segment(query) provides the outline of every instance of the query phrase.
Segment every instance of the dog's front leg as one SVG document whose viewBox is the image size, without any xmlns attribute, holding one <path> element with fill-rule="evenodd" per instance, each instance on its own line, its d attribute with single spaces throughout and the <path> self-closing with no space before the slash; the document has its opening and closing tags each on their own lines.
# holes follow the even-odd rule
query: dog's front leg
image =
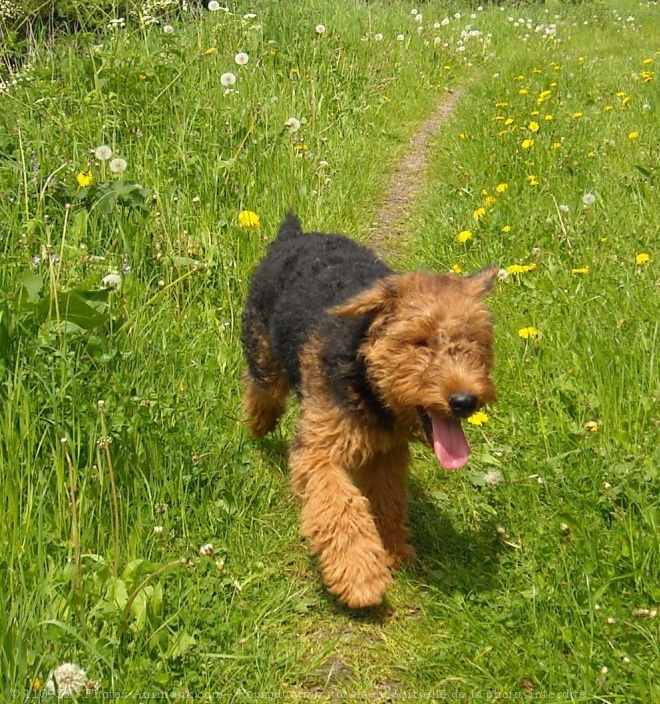
<svg viewBox="0 0 660 704">
<path fill-rule="evenodd" d="M 360 492 L 345 469 L 332 459 L 334 453 L 316 442 L 310 444 L 299 434 L 290 456 L 293 486 L 302 498 L 302 532 L 311 538 L 314 552 L 318 557 L 327 589 L 352 609 L 380 605 L 385 590 L 392 580 L 387 564 L 387 556 L 371 513 L 368 499 Z"/>
</svg>

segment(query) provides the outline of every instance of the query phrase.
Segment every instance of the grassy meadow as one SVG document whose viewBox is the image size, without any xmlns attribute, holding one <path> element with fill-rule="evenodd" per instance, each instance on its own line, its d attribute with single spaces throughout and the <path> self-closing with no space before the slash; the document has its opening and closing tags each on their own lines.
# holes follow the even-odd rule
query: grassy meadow
<svg viewBox="0 0 660 704">
<path fill-rule="evenodd" d="M 0 700 L 24 702 L 52 691 L 48 674 L 67 661 L 83 667 L 90 682 L 75 701 L 362 701 L 366 700 L 660 702 L 660 407 L 658 234 L 660 230 L 660 27 L 657 3 L 610 0 L 586 4 L 485 5 L 304 0 L 288 4 L 258 0 L 212 11 L 150 8 L 155 20 L 110 14 L 101 31 L 35 39 L 23 62 L 0 73 L 0 552 Z M 503 268 L 491 302 L 496 321 L 496 384 L 501 400 L 467 427 L 473 453 L 467 470 L 445 474 L 427 449 L 415 448 L 409 519 L 420 561 L 398 573 L 383 608 L 352 614 L 325 593 L 316 565 L 299 533 L 299 507 L 288 486 L 286 454 L 296 412 L 265 442 L 251 441 L 240 418 L 240 316 L 250 274 L 287 209 L 295 208 L 308 229 L 343 231 L 368 242 L 388 180 L 416 128 L 451 89 L 464 91 L 453 114 L 433 139 L 422 197 L 407 216 L 409 237 L 393 242 L 392 264 L 463 274 L 495 261 Z"/>
</svg>

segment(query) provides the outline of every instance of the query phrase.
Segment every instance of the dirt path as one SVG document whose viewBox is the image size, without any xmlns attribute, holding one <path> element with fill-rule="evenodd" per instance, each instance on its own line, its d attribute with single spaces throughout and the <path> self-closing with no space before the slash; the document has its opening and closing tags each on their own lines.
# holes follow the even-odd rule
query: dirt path
<svg viewBox="0 0 660 704">
<path fill-rule="evenodd" d="M 407 218 L 415 206 L 426 183 L 428 163 L 429 141 L 440 129 L 443 123 L 449 118 L 462 94 L 462 89 L 456 89 L 446 95 L 433 112 L 421 125 L 410 141 L 410 147 L 401 160 L 391 179 L 390 183 L 374 220 L 369 242 L 369 246 L 381 255 L 386 257 L 392 255 L 396 249 L 396 241 L 407 234 L 408 228 Z"/>
</svg>

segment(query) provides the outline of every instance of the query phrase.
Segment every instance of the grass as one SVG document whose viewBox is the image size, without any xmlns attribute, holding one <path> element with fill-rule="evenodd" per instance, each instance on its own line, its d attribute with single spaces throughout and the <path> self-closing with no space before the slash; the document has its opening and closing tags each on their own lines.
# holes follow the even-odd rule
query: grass
<svg viewBox="0 0 660 704">
<path fill-rule="evenodd" d="M 63 661 L 81 664 L 103 693 L 123 702 L 158 696 L 214 700 L 428 698 L 444 701 L 525 698 L 637 703 L 660 701 L 657 604 L 660 600 L 658 389 L 657 163 L 659 34 L 653 4 L 549 5 L 478 10 L 424 3 L 420 23 L 403 4 L 303 1 L 282 12 L 273 2 L 171 19 L 172 34 L 156 26 L 77 35 L 37 47 L 15 84 L 0 96 L 0 511 L 0 691 L 6 700 L 28 700 Z M 535 266 L 501 281 L 491 301 L 496 316 L 498 404 L 488 410 L 489 422 L 470 428 L 473 455 L 467 472 L 440 475 L 430 453 L 416 449 L 409 515 L 421 563 L 398 574 L 382 610 L 352 615 L 325 594 L 314 562 L 299 538 L 298 506 L 287 485 L 286 450 L 294 414 L 263 444 L 250 441 L 240 420 L 240 316 L 249 274 L 286 209 L 295 207 L 307 226 L 367 237 L 388 178 L 416 126 L 450 87 L 467 86 L 455 113 L 434 140 L 426 193 L 410 216 L 410 238 L 394 254 L 397 266 L 472 271 L 489 263 Z M 120 175 L 89 152 L 104 143 L 128 165 Z M 261 228 L 244 231 L 237 222 L 242 209 L 259 214 Z M 121 275 L 121 290 L 109 291 L 101 281 L 111 272 Z M 230 93 L 219 79 L 229 71 L 237 77 Z M 250 55 L 245 67 L 233 63 L 239 50 Z M 302 123 L 295 133 L 284 126 L 290 116 Z M 532 327 L 540 334 L 522 339 L 518 330 Z M 93 183 L 81 188 L 76 177 L 89 173 Z M 467 24 L 482 36 L 460 36 Z"/>
</svg>

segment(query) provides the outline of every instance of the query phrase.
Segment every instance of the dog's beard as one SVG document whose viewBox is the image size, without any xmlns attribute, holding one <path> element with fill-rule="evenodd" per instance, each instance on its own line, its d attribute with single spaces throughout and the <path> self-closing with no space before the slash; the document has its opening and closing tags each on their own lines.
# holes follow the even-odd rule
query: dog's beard
<svg viewBox="0 0 660 704">
<path fill-rule="evenodd" d="M 470 452 L 470 448 L 462 428 L 460 420 L 442 417 L 437 414 L 428 412 L 423 409 L 418 409 L 426 437 L 442 467 L 447 470 L 455 470 L 461 468 L 467 463 Z"/>
</svg>

